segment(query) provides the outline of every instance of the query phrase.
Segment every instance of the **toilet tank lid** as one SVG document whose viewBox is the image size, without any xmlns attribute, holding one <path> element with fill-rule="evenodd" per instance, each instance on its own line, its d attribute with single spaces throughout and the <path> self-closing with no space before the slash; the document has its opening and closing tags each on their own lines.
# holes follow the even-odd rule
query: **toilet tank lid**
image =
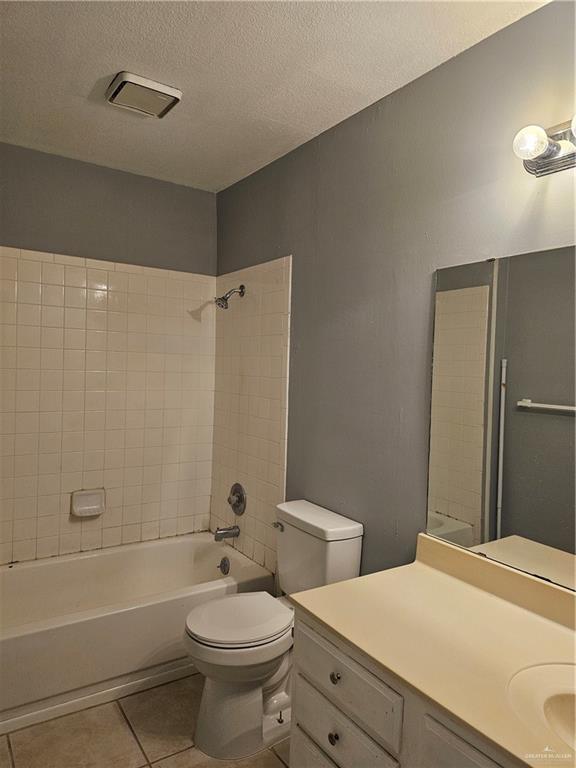
<svg viewBox="0 0 576 768">
<path fill-rule="evenodd" d="M 282 503 L 277 506 L 278 514 L 278 520 L 308 533 L 320 539 L 331 541 L 343 540 L 357 538 L 363 536 L 363 525 L 350 519 L 305 500 L 297 500 Z"/>
</svg>

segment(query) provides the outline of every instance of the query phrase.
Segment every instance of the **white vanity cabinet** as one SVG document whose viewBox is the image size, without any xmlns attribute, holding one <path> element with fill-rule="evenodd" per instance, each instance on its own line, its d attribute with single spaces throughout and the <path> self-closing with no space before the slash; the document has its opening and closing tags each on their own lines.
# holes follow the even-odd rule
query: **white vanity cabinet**
<svg viewBox="0 0 576 768">
<path fill-rule="evenodd" d="M 436 706 L 384 671 L 356 649 L 331 633 L 297 608 L 294 645 L 293 701 L 290 759 L 291 768 L 427 768 L 517 768 L 523 764 L 503 754 L 464 727 L 452 721 Z"/>
</svg>

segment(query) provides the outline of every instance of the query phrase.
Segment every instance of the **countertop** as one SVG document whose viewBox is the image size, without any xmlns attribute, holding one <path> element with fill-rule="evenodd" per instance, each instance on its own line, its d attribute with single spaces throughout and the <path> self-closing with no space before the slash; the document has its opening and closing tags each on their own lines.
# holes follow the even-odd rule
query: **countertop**
<svg viewBox="0 0 576 768">
<path fill-rule="evenodd" d="M 529 765 L 543 765 L 543 760 L 536 757 L 547 747 L 565 758 L 552 761 L 558 765 L 573 765 L 573 752 L 545 723 L 529 726 L 516 715 L 507 696 L 508 683 L 515 673 L 527 667 L 549 663 L 574 663 L 575 645 L 574 622 L 574 593 L 429 536 L 420 534 L 417 558 L 412 564 L 293 595 L 291 599 L 296 606 L 351 644 L 383 668 L 397 676 L 499 747 Z"/>
<path fill-rule="evenodd" d="M 473 551 L 485 554 L 492 559 L 534 575 L 546 578 L 555 583 L 576 590 L 576 575 L 575 556 L 571 554 L 517 535 L 513 535 L 469 548 Z"/>
</svg>

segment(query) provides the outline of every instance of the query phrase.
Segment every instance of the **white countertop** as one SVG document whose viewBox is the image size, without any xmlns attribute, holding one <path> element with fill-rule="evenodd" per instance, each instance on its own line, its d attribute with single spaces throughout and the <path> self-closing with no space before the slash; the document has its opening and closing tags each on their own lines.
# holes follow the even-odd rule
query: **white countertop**
<svg viewBox="0 0 576 768">
<path fill-rule="evenodd" d="M 507 684 L 516 672 L 530 666 L 549 663 L 574 663 L 575 637 L 573 627 L 574 595 L 568 591 L 428 536 L 420 535 L 417 560 L 412 564 L 297 594 L 290 598 L 295 604 L 372 659 L 500 747 L 530 765 L 542 765 L 542 761 L 528 757 L 541 752 L 546 745 L 562 755 L 571 750 L 544 723 L 540 728 L 527 725 L 516 716 L 507 697 Z M 559 765 L 571 765 L 570 758 L 555 762 Z"/>
<path fill-rule="evenodd" d="M 513 535 L 472 547 L 472 551 L 483 553 L 489 557 L 510 566 L 538 576 L 546 578 L 555 583 L 576 590 L 576 557 L 569 553 L 517 535 Z"/>
</svg>

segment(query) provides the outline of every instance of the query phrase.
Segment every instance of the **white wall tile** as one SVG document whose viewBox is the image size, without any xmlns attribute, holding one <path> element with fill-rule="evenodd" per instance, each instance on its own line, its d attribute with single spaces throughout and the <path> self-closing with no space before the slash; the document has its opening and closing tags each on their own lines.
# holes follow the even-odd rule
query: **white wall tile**
<svg viewBox="0 0 576 768">
<path fill-rule="evenodd" d="M 31 559 L 172 535 L 208 527 L 207 513 L 178 516 L 178 502 L 186 500 L 188 510 L 208 509 L 203 500 L 211 495 L 211 440 L 202 429 L 212 426 L 215 353 L 215 312 L 210 302 L 215 293 L 215 278 L 168 272 L 67 256 L 4 248 L 0 250 L 0 349 L 2 377 L 0 395 L 2 526 L 0 533 L 0 562 Z M 69 519 L 70 492 L 82 487 L 102 486 L 107 488 L 107 510 L 96 526 Z M 204 372 L 203 378 L 182 381 L 183 367 Z M 188 313 L 200 301 L 206 306 L 199 318 Z M 181 299 L 184 285 L 194 286 L 190 300 Z M 183 436 L 181 426 L 192 412 L 196 416 Z M 162 482 L 162 476 L 176 472 L 173 482 Z M 206 440 L 205 451 L 196 454 L 194 448 Z M 161 500 L 163 493 L 168 507 L 162 513 Z M 179 483 L 179 466 L 187 479 Z M 181 448 L 187 461 L 178 461 Z"/>
<path fill-rule="evenodd" d="M 211 528 L 239 523 L 242 535 L 232 544 L 249 557 L 272 570 L 276 568 L 274 519 L 275 505 L 285 498 L 286 449 L 286 416 L 290 311 L 290 281 L 291 259 L 288 257 L 217 278 L 217 296 L 242 283 L 246 285 L 245 298 L 232 297 L 228 311 L 218 310 L 216 327 L 216 364 L 213 443 L 213 489 L 211 507 Z M 244 515 L 236 520 L 227 503 L 230 486 L 237 481 L 245 486 L 249 503 Z"/>
<path fill-rule="evenodd" d="M 480 543 L 482 535 L 482 464 L 484 448 L 484 412 L 489 290 L 488 285 L 465 289 L 437 292 L 434 341 L 428 508 L 445 515 L 467 522 L 473 526 L 474 543 Z"/>
<path fill-rule="evenodd" d="M 274 505 L 284 498 L 290 281 L 290 259 L 284 259 L 217 278 L 3 247 L 0 253 L 1 339 L 2 383 L 0 405 L 2 524 L 0 535 L 0 562 L 46 557 L 197 531 L 232 522 L 226 500 L 230 484 L 237 479 L 247 487 L 250 500 L 237 548 L 273 571 L 275 567 Z M 80 487 L 106 486 L 107 508 L 101 520 L 80 522 L 69 517 L 70 493 Z M 245 299 L 231 302 L 230 311 L 216 313 L 212 297 L 243 281 L 248 289 Z"/>
</svg>

